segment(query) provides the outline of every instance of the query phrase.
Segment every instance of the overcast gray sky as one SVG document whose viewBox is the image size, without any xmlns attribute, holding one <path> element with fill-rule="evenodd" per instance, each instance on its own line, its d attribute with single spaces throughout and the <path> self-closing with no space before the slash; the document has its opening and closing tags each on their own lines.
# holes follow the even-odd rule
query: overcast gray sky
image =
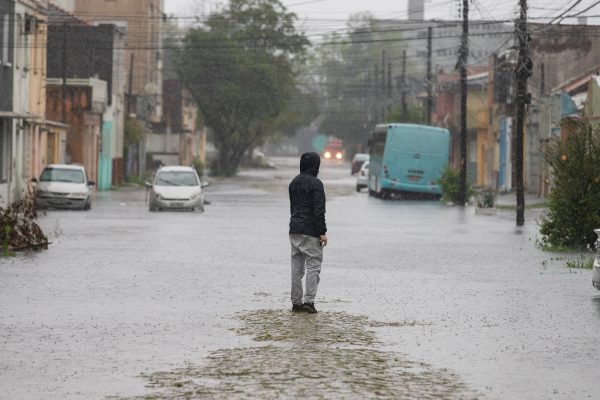
<svg viewBox="0 0 600 400">
<path fill-rule="evenodd" d="M 305 30 L 316 30 L 320 32 L 332 31 L 345 25 L 344 21 L 352 14 L 367 11 L 380 18 L 395 18 L 402 19 L 407 17 L 407 0 L 283 0 L 284 4 L 291 10 L 297 13 Z M 518 4 L 518 0 L 471 0 L 470 19 L 488 19 L 505 20 L 515 18 Z M 529 13 L 532 18 L 542 18 L 537 22 L 548 21 L 548 17 L 556 16 L 569 9 L 578 0 L 529 0 Z M 217 0 L 165 0 L 165 12 L 181 16 L 195 15 L 201 13 L 203 8 L 207 12 L 211 11 L 211 4 L 216 4 Z M 462 0 L 425 0 L 425 18 L 430 19 L 458 19 L 458 4 Z M 567 13 L 572 14 L 584 10 L 598 2 L 597 0 L 584 0 Z M 600 4 L 585 13 L 587 15 L 600 15 Z M 591 19 L 590 22 L 597 23 L 598 19 Z M 575 22 L 571 19 L 563 22 Z"/>
</svg>

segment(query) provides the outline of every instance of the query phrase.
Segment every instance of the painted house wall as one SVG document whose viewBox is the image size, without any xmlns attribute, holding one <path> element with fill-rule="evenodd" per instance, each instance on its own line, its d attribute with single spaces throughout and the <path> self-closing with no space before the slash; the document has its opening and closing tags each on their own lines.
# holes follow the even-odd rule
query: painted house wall
<svg viewBox="0 0 600 400">
<path fill-rule="evenodd" d="M 38 177 L 44 167 L 47 163 L 47 141 L 48 139 L 45 121 L 46 117 L 46 75 L 47 71 L 46 66 L 47 40 L 47 17 L 45 12 L 41 9 L 37 7 L 31 10 L 36 21 L 31 40 L 33 45 L 30 51 L 31 68 L 30 72 L 30 101 L 29 108 L 33 118 L 30 123 L 31 148 L 29 164 L 25 172 L 28 177 Z"/>
<path fill-rule="evenodd" d="M 84 80 L 67 81 L 64 105 L 66 109 L 66 123 L 69 125 L 66 144 L 66 163 L 82 164 L 86 169 L 89 180 L 98 181 L 99 152 L 101 143 L 102 123 L 102 116 L 106 108 L 106 82 L 90 79 Z M 47 114 L 50 119 L 58 119 L 62 116 L 61 84 L 55 84 L 56 80 L 50 80 L 47 87 Z"/>
<path fill-rule="evenodd" d="M 0 112 L 9 112 L 13 111 L 13 87 L 14 49 L 12 45 L 14 42 L 14 1 L 10 0 L 0 0 L 0 108 Z M 13 122 L 11 118 L 5 117 L 0 117 L 0 207 L 5 207 L 9 201 L 11 168 L 12 162 L 12 150 Z"/>
<path fill-rule="evenodd" d="M 162 40 L 161 27 L 162 29 L 163 0 L 124 0 L 102 1 L 76 0 L 73 10 L 74 14 L 90 22 L 114 23 L 120 26 L 126 27 L 128 36 L 124 67 L 129 70 L 131 55 L 134 55 L 133 95 L 145 98 L 153 110 L 147 116 L 152 122 L 159 123 L 162 117 L 162 51 L 159 45 Z M 157 46 L 148 46 L 148 43 L 157 44 Z M 148 89 L 156 92 L 149 94 Z M 151 84 L 151 88 L 147 84 Z"/>
<path fill-rule="evenodd" d="M 114 25 L 106 24 L 95 26 L 88 25 L 70 26 L 64 26 L 60 24 L 51 24 L 49 30 L 49 46 L 57 50 L 48 55 L 48 73 L 51 78 L 61 78 L 63 73 L 63 41 L 78 40 L 79 46 L 66 48 L 66 73 L 68 78 L 87 78 L 95 76 L 107 82 L 107 98 L 108 106 L 102 117 L 102 125 L 99 140 L 98 190 L 105 190 L 110 189 L 113 183 L 117 184 L 123 182 L 123 171 L 122 164 L 123 154 L 125 98 L 126 85 L 124 59 L 126 37 L 124 31 Z"/>
</svg>

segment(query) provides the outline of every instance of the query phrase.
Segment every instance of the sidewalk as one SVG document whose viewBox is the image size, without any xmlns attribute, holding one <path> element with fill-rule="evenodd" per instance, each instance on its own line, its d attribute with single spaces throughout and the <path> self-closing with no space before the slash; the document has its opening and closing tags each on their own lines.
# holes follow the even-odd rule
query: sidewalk
<svg viewBox="0 0 600 400">
<path fill-rule="evenodd" d="M 496 204 L 502 206 L 516 206 L 516 192 L 512 191 L 514 192 L 510 192 L 498 193 L 496 199 Z M 547 202 L 547 198 L 543 198 L 531 193 L 525 193 L 525 204 L 528 205 L 534 205 L 532 204 L 540 205 Z"/>
</svg>

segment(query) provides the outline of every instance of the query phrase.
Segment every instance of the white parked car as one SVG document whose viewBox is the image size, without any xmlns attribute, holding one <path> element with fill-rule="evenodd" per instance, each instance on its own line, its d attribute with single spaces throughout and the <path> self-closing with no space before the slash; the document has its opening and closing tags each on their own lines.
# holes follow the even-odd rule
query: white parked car
<svg viewBox="0 0 600 400">
<path fill-rule="evenodd" d="M 369 172 L 369 166 L 370 162 L 369 161 L 365 161 L 362 165 L 358 173 L 356 185 L 356 192 L 360 192 L 362 188 L 367 188 L 368 186 Z"/>
<path fill-rule="evenodd" d="M 150 189 L 149 208 L 150 211 L 164 210 L 168 209 L 183 210 L 189 210 L 193 211 L 198 210 L 204 211 L 204 196 L 202 190 L 202 183 L 196 172 L 192 167 L 180 166 L 168 166 L 159 168 L 152 183 L 148 182 L 146 186 Z"/>
<path fill-rule="evenodd" d="M 36 197 L 39 208 L 63 208 L 89 210 L 92 202 L 90 186 L 96 183 L 87 180 L 86 172 L 84 167 L 79 165 L 63 165 L 53 164 L 45 167 L 40 176 L 39 180 L 33 179 L 36 184 Z"/>
</svg>

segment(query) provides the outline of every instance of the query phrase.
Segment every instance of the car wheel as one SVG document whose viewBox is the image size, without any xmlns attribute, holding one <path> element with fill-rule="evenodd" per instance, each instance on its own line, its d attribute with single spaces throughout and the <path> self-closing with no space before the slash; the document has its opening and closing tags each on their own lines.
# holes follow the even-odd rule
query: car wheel
<svg viewBox="0 0 600 400">
<path fill-rule="evenodd" d="M 361 190 L 361 188 L 358 184 L 356 187 L 356 192 L 360 192 Z"/>
<path fill-rule="evenodd" d="M 86 203 L 83 209 L 86 211 L 90 210 L 91 208 L 91 202 L 87 202 L 89 203 Z"/>
</svg>

